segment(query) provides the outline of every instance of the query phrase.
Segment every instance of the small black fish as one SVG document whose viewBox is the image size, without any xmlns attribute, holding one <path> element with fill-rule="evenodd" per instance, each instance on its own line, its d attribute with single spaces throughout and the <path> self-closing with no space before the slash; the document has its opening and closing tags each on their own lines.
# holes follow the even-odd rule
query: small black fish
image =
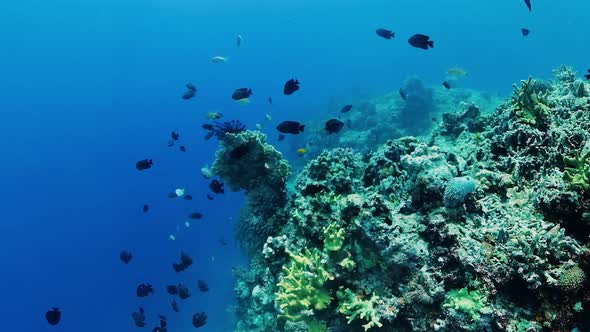
<svg viewBox="0 0 590 332">
<path fill-rule="evenodd" d="M 180 259 L 180 263 L 173 263 L 173 268 L 177 273 L 185 270 L 192 265 L 193 261 L 191 257 L 183 251 L 181 251 Z"/>
<path fill-rule="evenodd" d="M 181 152 L 186 152 L 186 147 L 184 146 L 180 146 L 179 149 Z"/>
<path fill-rule="evenodd" d="M 198 212 L 194 212 L 194 213 L 189 214 L 189 218 L 194 219 L 196 220 L 201 219 L 203 218 L 203 214 L 202 214 Z"/>
<path fill-rule="evenodd" d="M 206 130 L 210 131 L 214 130 L 214 126 L 212 124 L 204 123 L 206 124 L 202 124 L 202 128 Z"/>
<path fill-rule="evenodd" d="M 343 128 L 344 124 L 343 122 L 337 119 L 331 119 L 325 123 L 325 128 L 329 135 L 330 134 L 337 133 Z"/>
<path fill-rule="evenodd" d="M 185 266 L 181 264 L 177 263 L 173 263 L 172 265 L 175 272 L 181 272 L 185 270 Z"/>
<path fill-rule="evenodd" d="M 351 110 L 353 106 L 351 105 L 345 105 L 341 110 L 340 112 L 342 113 L 346 113 L 350 111 Z"/>
<path fill-rule="evenodd" d="M 277 139 L 279 142 L 284 140 L 285 139 L 285 135 L 281 134 L 279 134 L 278 137 L 278 139 Z"/>
<path fill-rule="evenodd" d="M 187 91 L 182 95 L 182 99 L 187 100 L 193 98 L 196 94 L 197 90 L 195 86 L 193 84 L 189 83 L 186 84 Z"/>
<path fill-rule="evenodd" d="M 284 86 L 284 95 L 290 95 L 297 91 L 300 88 L 299 85 L 300 84 L 297 79 L 291 79 L 287 81 Z"/>
<path fill-rule="evenodd" d="M 400 88 L 399 91 L 400 97 L 405 101 L 407 98 L 407 93 L 402 89 L 404 88 Z"/>
<path fill-rule="evenodd" d="M 221 182 L 215 179 L 210 182 L 209 187 L 213 193 L 218 194 L 223 194 L 224 192 L 224 187 L 223 189 L 224 183 Z"/>
<path fill-rule="evenodd" d="M 247 98 L 249 98 L 252 93 L 252 90 L 247 88 L 240 88 L 238 89 L 237 89 L 233 92 L 232 97 L 233 100 L 239 100 Z"/>
<path fill-rule="evenodd" d="M 283 122 L 282 122 L 276 127 L 279 132 L 287 134 L 298 134 L 302 132 L 304 132 L 304 125 L 298 122 L 294 121 L 285 121 Z"/>
<path fill-rule="evenodd" d="M 135 325 L 138 327 L 145 327 L 146 324 L 145 323 L 146 318 L 145 316 L 144 309 L 140 307 L 137 312 L 133 312 L 131 315 Z"/>
<path fill-rule="evenodd" d="M 168 285 L 166 288 L 168 294 L 173 295 L 177 295 L 178 293 L 178 287 L 175 285 Z"/>
<path fill-rule="evenodd" d="M 271 97 L 268 97 L 268 101 L 270 105 L 271 103 L 272 105 L 273 101 Z"/>
<path fill-rule="evenodd" d="M 162 315 L 158 315 L 158 318 L 160 318 L 160 326 L 153 329 L 152 332 L 168 332 L 168 329 L 165 327 L 169 325 L 168 324 L 166 316 Z"/>
<path fill-rule="evenodd" d="M 150 206 L 148 204 L 144 204 L 142 208 L 143 213 L 147 213 L 150 209 Z"/>
<path fill-rule="evenodd" d="M 141 298 L 146 297 L 150 294 L 153 294 L 154 292 L 152 285 L 148 284 L 141 284 L 137 287 L 136 291 L 136 295 Z"/>
<path fill-rule="evenodd" d="M 230 157 L 233 159 L 239 159 L 246 155 L 249 151 L 249 149 L 248 144 L 244 143 L 244 144 L 238 146 L 230 151 Z"/>
<path fill-rule="evenodd" d="M 590 80 L 590 69 L 587 70 L 588 74 L 584 75 L 584 77 L 588 80 Z"/>
<path fill-rule="evenodd" d="M 146 170 L 151 168 L 153 166 L 153 162 L 152 159 L 142 159 L 144 160 L 137 161 L 136 164 L 136 169 L 140 171 Z"/>
<path fill-rule="evenodd" d="M 450 83 L 447 81 L 443 82 L 442 84 L 446 89 L 450 89 L 451 87 Z"/>
<path fill-rule="evenodd" d="M 430 38 L 429 36 L 421 34 L 416 34 L 414 35 L 408 39 L 409 44 L 414 47 L 416 48 L 420 48 L 426 50 L 434 47 L 434 43 Z"/>
<path fill-rule="evenodd" d="M 176 312 L 180 312 L 180 310 L 178 304 L 175 300 L 172 300 L 171 303 L 172 310 Z"/>
<path fill-rule="evenodd" d="M 180 283 L 179 282 L 178 287 L 179 292 L 178 294 L 180 298 L 184 300 L 185 299 L 189 298 L 191 295 L 190 291 L 184 284 Z"/>
<path fill-rule="evenodd" d="M 179 133 L 178 133 L 174 131 L 173 132 L 172 130 L 171 135 L 172 140 L 176 141 L 178 140 L 180 136 Z"/>
<path fill-rule="evenodd" d="M 210 138 L 214 136 L 215 133 L 212 131 L 211 131 L 207 133 L 204 137 L 205 140 L 209 140 Z"/>
<path fill-rule="evenodd" d="M 54 307 L 52 309 L 46 312 L 45 317 L 47 321 L 50 325 L 56 325 L 60 322 L 61 318 L 61 312 L 58 308 Z"/>
<path fill-rule="evenodd" d="M 181 258 L 181 263 L 187 267 L 191 265 L 193 262 L 192 258 L 187 254 L 183 251 L 181 251 L 181 255 L 180 260 Z"/>
<path fill-rule="evenodd" d="M 193 316 L 192 323 L 195 328 L 198 328 L 203 326 L 206 324 L 207 316 L 205 312 L 201 312 L 199 313 L 195 313 Z"/>
<path fill-rule="evenodd" d="M 201 292 L 208 292 L 209 290 L 209 286 L 202 280 L 198 280 L 198 287 Z"/>
<path fill-rule="evenodd" d="M 123 263 L 127 264 L 132 260 L 133 256 L 129 251 L 125 250 L 122 250 L 120 254 L 120 259 Z"/>
<path fill-rule="evenodd" d="M 206 198 L 209 200 L 214 200 L 214 197 L 209 194 L 206 194 Z"/>
<path fill-rule="evenodd" d="M 394 36 L 395 38 L 395 33 L 389 30 L 385 29 L 377 29 L 376 32 L 377 35 L 388 40 L 393 38 Z"/>
<path fill-rule="evenodd" d="M 530 30 L 526 28 L 522 28 L 521 31 L 522 36 L 527 37 L 530 33 L 531 31 Z"/>
<path fill-rule="evenodd" d="M 192 195 L 184 195 L 183 198 L 185 200 L 192 200 L 193 196 L 192 198 Z"/>
<path fill-rule="evenodd" d="M 531 0 L 524 0 L 524 2 L 526 5 L 529 11 L 532 11 L 531 4 Z"/>
</svg>

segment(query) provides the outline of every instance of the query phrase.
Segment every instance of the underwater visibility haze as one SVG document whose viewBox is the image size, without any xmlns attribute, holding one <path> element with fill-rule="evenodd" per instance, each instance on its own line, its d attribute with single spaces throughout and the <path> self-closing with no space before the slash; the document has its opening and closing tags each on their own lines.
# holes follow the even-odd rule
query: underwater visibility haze
<svg viewBox="0 0 590 332">
<path fill-rule="evenodd" d="M 590 331 L 590 1 L 529 0 L 471 1 L 382 0 L 368 1 L 104 0 L 25 0 L 0 3 L 0 144 L 2 148 L 0 209 L 2 326 L 6 331 L 214 331 L 218 332 L 471 331 Z"/>
</svg>

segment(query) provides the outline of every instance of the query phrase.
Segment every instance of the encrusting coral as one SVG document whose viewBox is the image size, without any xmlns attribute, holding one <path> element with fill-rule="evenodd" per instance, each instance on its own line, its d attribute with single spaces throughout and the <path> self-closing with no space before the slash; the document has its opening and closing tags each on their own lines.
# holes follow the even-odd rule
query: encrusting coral
<svg viewBox="0 0 590 332">
<path fill-rule="evenodd" d="M 268 145 L 259 133 L 228 134 L 213 170 L 232 188 L 246 190 L 248 201 L 238 225 L 239 241 L 248 243 L 250 261 L 248 270 L 236 270 L 237 332 L 300 331 L 554 331 L 559 332 L 590 331 L 590 282 L 590 203 L 588 150 L 584 147 L 590 144 L 590 100 L 587 83 L 575 77 L 569 67 L 556 70 L 556 80 L 549 82 L 529 79 L 516 89 L 512 99 L 500 104 L 495 112 L 482 112 L 477 105 L 456 102 L 456 112 L 443 116 L 443 122 L 427 137 L 401 137 L 359 152 L 349 148 L 328 149 L 320 152 L 301 169 L 295 179 L 288 179 L 289 169 L 282 157 Z M 248 147 L 233 154 L 242 156 L 232 161 L 232 152 L 244 145 Z M 375 110 L 367 106 L 365 111 L 379 113 L 379 107 Z M 265 169 L 265 162 L 276 166 Z M 250 167 L 258 171 L 241 170 Z"/>
</svg>

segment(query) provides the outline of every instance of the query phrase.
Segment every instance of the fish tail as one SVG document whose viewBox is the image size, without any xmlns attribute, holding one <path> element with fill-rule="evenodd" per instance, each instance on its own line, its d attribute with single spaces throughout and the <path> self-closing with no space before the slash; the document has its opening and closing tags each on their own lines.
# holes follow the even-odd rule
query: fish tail
<svg viewBox="0 0 590 332">
<path fill-rule="evenodd" d="M 300 125 L 299 128 L 300 131 L 303 132 L 304 132 L 304 129 L 305 125 Z"/>
<path fill-rule="evenodd" d="M 428 41 L 427 44 L 429 46 L 432 48 L 434 47 L 434 42 L 432 41 Z"/>
</svg>

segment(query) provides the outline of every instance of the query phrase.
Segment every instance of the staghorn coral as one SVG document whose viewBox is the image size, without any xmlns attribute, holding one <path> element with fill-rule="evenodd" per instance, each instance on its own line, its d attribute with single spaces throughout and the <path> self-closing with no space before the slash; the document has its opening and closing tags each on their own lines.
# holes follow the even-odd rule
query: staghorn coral
<svg viewBox="0 0 590 332">
<path fill-rule="evenodd" d="M 328 251 L 337 251 L 341 249 L 344 241 L 344 236 L 345 232 L 343 228 L 338 228 L 335 223 L 331 223 L 323 230 L 324 236 L 324 249 Z"/>
<path fill-rule="evenodd" d="M 514 85 L 514 92 L 511 100 L 514 112 L 517 118 L 522 122 L 529 125 L 537 127 L 544 127 L 546 124 L 547 118 L 550 113 L 550 109 L 548 105 L 548 101 L 547 92 L 536 88 L 537 82 L 532 79 L 530 76 L 529 79 L 525 81 L 521 81 L 521 87 Z"/>
<path fill-rule="evenodd" d="M 463 313 L 470 317 L 473 320 L 479 320 L 482 314 L 487 314 L 491 313 L 491 309 L 487 305 L 487 297 L 477 290 L 470 291 L 466 288 L 462 288 L 449 291 L 446 295 L 446 300 L 442 307 L 449 308 Z"/>
<path fill-rule="evenodd" d="M 338 291 L 337 295 L 339 300 L 339 313 L 346 315 L 347 323 L 349 324 L 356 319 L 364 320 L 367 322 L 362 325 L 365 332 L 373 327 L 381 327 L 384 325 L 380 322 L 380 318 L 375 307 L 380 296 L 373 295 L 367 300 L 360 300 L 349 288 Z"/>
<path fill-rule="evenodd" d="M 575 156 L 571 157 L 564 156 L 565 171 L 564 172 L 564 178 L 573 188 L 577 189 L 586 190 L 586 191 L 590 190 L 590 148 L 587 152 L 578 152 Z"/>
<path fill-rule="evenodd" d="M 330 304 L 332 297 L 330 293 L 324 286 L 325 281 L 335 278 L 324 268 L 322 253 L 318 250 L 314 248 L 313 250 L 306 249 L 302 254 L 297 254 L 287 251 L 291 259 L 288 265 L 283 267 L 283 274 L 277 285 L 276 301 L 280 311 L 279 317 L 287 320 L 294 321 L 303 320 L 314 315 L 314 311 L 325 309 Z"/>
</svg>

